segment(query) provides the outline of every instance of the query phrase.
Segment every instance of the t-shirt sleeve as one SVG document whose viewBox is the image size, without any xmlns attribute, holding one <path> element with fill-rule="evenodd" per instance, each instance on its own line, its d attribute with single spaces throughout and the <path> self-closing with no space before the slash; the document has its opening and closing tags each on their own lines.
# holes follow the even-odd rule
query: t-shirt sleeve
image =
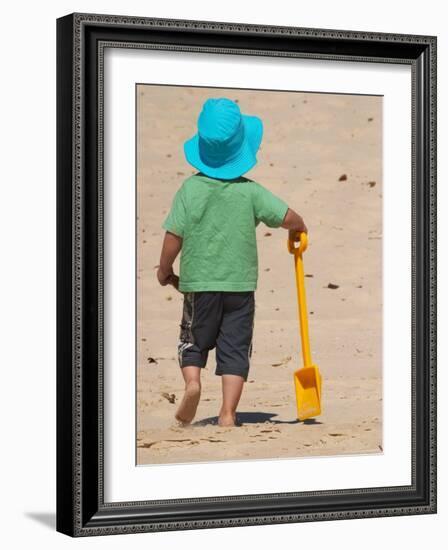
<svg viewBox="0 0 448 550">
<path fill-rule="evenodd" d="M 280 227 L 288 209 L 287 203 L 260 184 L 255 184 L 254 195 L 254 210 L 257 225 L 261 221 L 269 227 L 273 228 Z"/>
<path fill-rule="evenodd" d="M 186 222 L 186 209 L 184 191 L 183 185 L 177 191 L 173 199 L 170 210 L 162 225 L 164 229 L 182 238 L 183 238 Z"/>
</svg>

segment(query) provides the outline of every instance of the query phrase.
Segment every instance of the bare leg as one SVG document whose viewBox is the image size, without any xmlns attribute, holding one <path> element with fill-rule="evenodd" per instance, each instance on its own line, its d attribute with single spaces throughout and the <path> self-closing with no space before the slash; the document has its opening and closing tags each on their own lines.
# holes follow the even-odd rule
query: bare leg
<svg viewBox="0 0 448 550">
<path fill-rule="evenodd" d="M 221 426 L 235 426 L 236 418 L 236 411 L 242 392 L 244 384 L 244 378 L 240 376 L 228 374 L 229 375 L 222 375 L 222 385 L 223 403 L 219 415 L 218 424 Z"/>
<path fill-rule="evenodd" d="M 181 368 L 185 383 L 185 393 L 175 415 L 176 420 L 177 420 L 183 424 L 190 424 L 196 413 L 200 398 L 201 389 L 200 374 L 201 368 L 196 366 L 186 366 Z"/>
</svg>

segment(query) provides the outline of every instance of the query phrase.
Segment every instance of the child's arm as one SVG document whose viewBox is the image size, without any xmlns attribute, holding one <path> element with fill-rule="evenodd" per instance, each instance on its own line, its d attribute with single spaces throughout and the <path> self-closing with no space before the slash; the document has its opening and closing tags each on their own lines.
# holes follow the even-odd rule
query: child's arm
<svg viewBox="0 0 448 550">
<path fill-rule="evenodd" d="M 289 237 L 291 241 L 300 241 L 300 233 L 304 232 L 308 234 L 308 230 L 304 222 L 303 218 L 292 209 L 288 208 L 281 227 L 289 230 Z"/>
<path fill-rule="evenodd" d="M 157 277 L 159 282 L 162 286 L 166 286 L 168 284 L 172 284 L 177 290 L 179 282 L 179 277 L 175 275 L 172 266 L 182 247 L 182 238 L 172 233 L 167 231 L 164 238 L 160 259 L 159 267 L 157 273 Z"/>
</svg>

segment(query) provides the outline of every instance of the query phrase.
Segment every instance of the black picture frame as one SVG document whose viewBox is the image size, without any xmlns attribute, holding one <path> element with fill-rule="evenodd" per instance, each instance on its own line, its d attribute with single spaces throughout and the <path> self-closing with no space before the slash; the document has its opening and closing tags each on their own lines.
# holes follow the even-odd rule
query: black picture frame
<svg viewBox="0 0 448 550">
<path fill-rule="evenodd" d="M 229 23 L 86 14 L 72 14 L 57 20 L 57 530 L 71 537 L 184 529 L 190 529 L 432 513 L 436 513 L 436 42 L 436 37 L 428 36 L 254 25 Z M 410 64 L 412 72 L 412 288 L 412 484 L 407 486 L 319 491 L 310 493 L 287 493 L 154 501 L 130 502 L 104 503 L 103 474 L 103 282 L 102 84 L 104 47 L 112 43 L 118 47 L 155 47 L 163 49 L 278 56 L 336 60 Z"/>
</svg>

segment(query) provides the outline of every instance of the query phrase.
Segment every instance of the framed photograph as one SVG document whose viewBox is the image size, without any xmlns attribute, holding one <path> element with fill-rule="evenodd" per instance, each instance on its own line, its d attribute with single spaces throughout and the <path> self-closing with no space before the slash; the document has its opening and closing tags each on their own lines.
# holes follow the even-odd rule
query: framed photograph
<svg viewBox="0 0 448 550">
<path fill-rule="evenodd" d="M 71 536 L 82 536 L 436 513 L 436 36 L 410 35 L 72 13 L 57 20 L 57 296 L 57 530 Z"/>
</svg>

